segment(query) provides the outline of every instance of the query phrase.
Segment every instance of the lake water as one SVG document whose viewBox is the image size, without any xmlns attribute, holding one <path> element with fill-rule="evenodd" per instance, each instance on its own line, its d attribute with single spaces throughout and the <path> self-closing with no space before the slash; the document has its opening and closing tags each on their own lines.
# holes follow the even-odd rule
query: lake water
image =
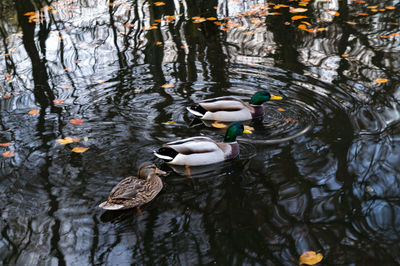
<svg viewBox="0 0 400 266">
<path fill-rule="evenodd" d="M 253 1 L 128 1 L 78 0 L 42 1 L 4 1 L 0 2 L 0 154 L 0 265 L 298 265 L 299 256 L 308 250 L 323 254 L 321 265 L 400 265 L 400 113 L 399 102 L 400 38 L 398 1 Z M 282 96 L 284 100 L 264 103 L 266 114 L 263 120 L 245 123 L 255 128 L 253 134 L 240 137 L 241 155 L 234 160 L 205 167 L 185 168 L 171 167 L 153 156 L 153 151 L 166 142 L 202 134 L 222 141 L 224 130 L 211 127 L 194 118 L 185 108 L 196 101 L 219 96 L 234 95 L 248 101 L 252 93 L 261 89 Z M 116 212 L 105 211 L 98 207 L 116 183 L 125 177 L 136 174 L 138 166 L 145 161 L 152 161 L 169 174 L 163 177 L 164 189 L 152 202 L 142 207 L 140 213 L 135 209 Z M 66 137 L 79 138 L 79 142 L 63 145 L 55 141 Z M 71 150 L 76 147 L 90 148 L 85 152 L 77 154 Z M 82 119 L 82 124 L 71 124 L 70 119 Z"/>
</svg>

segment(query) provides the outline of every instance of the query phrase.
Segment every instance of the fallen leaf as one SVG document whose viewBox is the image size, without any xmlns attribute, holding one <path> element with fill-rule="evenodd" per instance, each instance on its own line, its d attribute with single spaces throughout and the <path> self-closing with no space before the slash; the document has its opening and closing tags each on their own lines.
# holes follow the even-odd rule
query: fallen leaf
<svg viewBox="0 0 400 266">
<path fill-rule="evenodd" d="M 76 147 L 72 149 L 72 152 L 78 153 L 82 153 L 88 150 L 88 148 L 86 147 Z"/>
<path fill-rule="evenodd" d="M 73 143 L 73 141 L 71 137 L 66 137 L 63 139 L 57 139 L 56 141 L 61 144 L 64 145 L 68 144 Z"/>
<path fill-rule="evenodd" d="M 62 99 L 54 99 L 53 102 L 55 104 L 63 104 L 64 102 L 64 100 Z"/>
<path fill-rule="evenodd" d="M 347 21 L 346 23 L 350 25 L 355 25 L 358 23 L 351 21 Z"/>
<path fill-rule="evenodd" d="M 282 108 L 278 108 L 278 111 L 285 112 L 286 110 Z"/>
<path fill-rule="evenodd" d="M 340 14 L 340 13 L 333 10 L 326 10 L 327 13 L 334 16 L 339 16 Z"/>
<path fill-rule="evenodd" d="M 8 99 L 9 98 L 11 97 L 11 94 L 5 94 L 4 97 Z"/>
<path fill-rule="evenodd" d="M 214 17 L 207 17 L 209 18 L 205 18 L 210 21 L 214 21 L 218 19 Z"/>
<path fill-rule="evenodd" d="M 372 9 L 376 9 L 379 7 L 376 5 L 372 6 L 368 6 L 365 8 Z"/>
<path fill-rule="evenodd" d="M 389 80 L 385 78 L 379 78 L 375 80 L 377 84 L 378 83 L 385 83 Z"/>
<path fill-rule="evenodd" d="M 299 24 L 298 27 L 299 29 L 303 30 L 307 29 L 307 26 L 304 24 Z"/>
<path fill-rule="evenodd" d="M 37 109 L 33 109 L 29 111 L 28 114 L 31 115 L 36 115 L 41 111 Z"/>
<path fill-rule="evenodd" d="M 174 84 L 172 83 L 167 83 L 169 84 L 165 84 L 160 87 L 164 88 L 170 88 L 174 86 Z"/>
<path fill-rule="evenodd" d="M 5 152 L 4 153 L 3 151 L 2 156 L 7 158 L 12 157 L 14 156 L 14 152 L 10 150 Z"/>
<path fill-rule="evenodd" d="M 0 143 L 0 146 L 7 147 L 5 146 L 9 146 L 13 143 L 9 142 L 7 143 Z"/>
<path fill-rule="evenodd" d="M 314 265 L 318 263 L 323 259 L 323 255 L 321 253 L 317 253 L 313 251 L 309 251 L 305 252 L 300 256 L 299 263 L 300 264 Z"/>
<path fill-rule="evenodd" d="M 24 13 L 24 16 L 32 16 L 36 14 L 36 12 L 32 11 L 33 12 L 28 12 Z"/>
<path fill-rule="evenodd" d="M 307 16 L 297 15 L 299 16 L 294 16 L 290 18 L 293 20 L 297 20 L 305 18 L 309 18 Z"/>
<path fill-rule="evenodd" d="M 391 36 L 399 36 L 399 33 L 392 33 Z"/>
<path fill-rule="evenodd" d="M 303 8 L 294 8 L 290 7 L 290 13 L 300 13 L 305 12 L 309 9 Z"/>
<path fill-rule="evenodd" d="M 360 16 L 368 16 L 370 14 L 366 13 L 359 13 Z"/>
<path fill-rule="evenodd" d="M 167 125 L 173 124 L 176 122 L 172 121 L 168 121 L 163 124 Z"/>
<path fill-rule="evenodd" d="M 185 165 L 185 172 L 187 176 L 187 177 L 192 178 L 191 173 L 190 167 L 187 165 Z"/>
<path fill-rule="evenodd" d="M 6 75 L 5 73 L 5 77 L 8 79 L 12 78 L 11 77 L 11 75 L 7 73 Z"/>
<path fill-rule="evenodd" d="M 349 54 L 343 54 L 340 56 L 345 57 L 349 57 Z"/>
<path fill-rule="evenodd" d="M 216 128 L 225 128 L 228 126 L 226 124 L 218 122 L 219 121 L 214 121 L 211 125 Z"/>
<path fill-rule="evenodd" d="M 88 137 L 84 137 L 84 141 L 88 141 Z"/>
<path fill-rule="evenodd" d="M 62 87 L 60 88 L 66 89 L 70 88 L 70 86 L 64 84 L 59 86 Z"/>
<path fill-rule="evenodd" d="M 163 2 L 155 2 L 154 5 L 158 6 L 162 6 L 166 4 Z"/>
<path fill-rule="evenodd" d="M 162 45 L 162 42 L 161 41 L 157 41 L 156 44 L 157 45 Z"/>
<path fill-rule="evenodd" d="M 283 118 L 284 121 L 289 123 L 293 123 L 298 122 L 298 120 L 291 118 Z"/>
<path fill-rule="evenodd" d="M 83 124 L 83 120 L 81 119 L 71 119 L 70 122 L 71 124 L 78 125 Z"/>
<path fill-rule="evenodd" d="M 396 8 L 393 6 L 386 6 L 385 8 L 388 10 L 393 10 Z"/>
<path fill-rule="evenodd" d="M 245 125 L 244 124 L 244 128 L 245 130 L 254 131 L 254 127 L 249 126 Z"/>
</svg>

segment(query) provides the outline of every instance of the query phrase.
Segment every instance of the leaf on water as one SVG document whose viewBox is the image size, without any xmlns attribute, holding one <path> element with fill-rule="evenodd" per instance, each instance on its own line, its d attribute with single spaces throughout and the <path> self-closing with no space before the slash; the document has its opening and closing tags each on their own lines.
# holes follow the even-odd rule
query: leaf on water
<svg viewBox="0 0 400 266">
<path fill-rule="evenodd" d="M 5 76 L 8 80 L 9 79 L 11 78 L 11 75 L 8 73 L 6 73 Z"/>
<path fill-rule="evenodd" d="M 70 122 L 71 124 L 78 125 L 83 124 L 83 120 L 81 119 L 71 119 Z"/>
<path fill-rule="evenodd" d="M 379 7 L 376 5 L 372 6 L 368 6 L 365 8 L 372 9 L 376 9 Z"/>
<path fill-rule="evenodd" d="M 64 145 L 68 144 L 73 143 L 73 141 L 71 137 L 66 137 L 63 139 L 57 139 L 56 141 L 61 144 Z"/>
<path fill-rule="evenodd" d="M 349 54 L 343 54 L 340 56 L 345 57 L 349 57 Z"/>
<path fill-rule="evenodd" d="M 187 177 L 192 178 L 191 173 L 190 167 L 187 165 L 185 165 L 185 172 L 187 176 Z"/>
<path fill-rule="evenodd" d="M 164 125 L 168 125 L 176 123 L 173 121 L 168 121 L 164 123 Z"/>
<path fill-rule="evenodd" d="M 0 146 L 6 147 L 11 145 L 13 143 L 9 142 L 7 143 L 0 143 Z"/>
<path fill-rule="evenodd" d="M 382 35 L 378 37 L 382 38 L 389 38 L 391 36 L 387 35 Z"/>
<path fill-rule="evenodd" d="M 389 80 L 385 78 L 379 78 L 375 80 L 377 84 L 378 83 L 385 83 Z"/>
<path fill-rule="evenodd" d="M 297 20 L 305 18 L 309 18 L 307 16 L 299 15 L 291 17 L 292 20 Z"/>
<path fill-rule="evenodd" d="M 147 27 L 143 27 L 143 30 L 147 31 L 148 30 L 157 29 L 157 27 L 155 26 L 151 26 Z"/>
<path fill-rule="evenodd" d="M 59 86 L 62 87 L 60 88 L 67 89 L 71 87 L 68 85 L 63 84 Z"/>
<path fill-rule="evenodd" d="M 366 13 L 359 13 L 360 16 L 368 16 L 370 14 Z"/>
<path fill-rule="evenodd" d="M 205 18 L 210 21 L 214 21 L 218 19 L 214 17 L 207 17 L 209 18 Z"/>
<path fill-rule="evenodd" d="M 29 111 L 28 114 L 31 115 L 36 115 L 41 111 L 37 109 L 33 109 Z"/>
<path fill-rule="evenodd" d="M 100 80 L 96 83 L 101 84 L 103 84 L 107 81 L 103 80 Z"/>
<path fill-rule="evenodd" d="M 8 93 L 3 96 L 7 99 L 11 97 L 11 94 L 8 94 Z"/>
<path fill-rule="evenodd" d="M 88 137 L 84 137 L 83 141 L 84 139 L 84 141 L 88 141 Z"/>
<path fill-rule="evenodd" d="M 55 104 L 63 104 L 64 102 L 64 100 L 62 99 L 54 99 L 53 102 Z"/>
<path fill-rule="evenodd" d="M 293 123 L 298 122 L 298 120 L 291 118 L 283 118 L 284 121 L 288 123 Z"/>
<path fill-rule="evenodd" d="M 87 151 L 89 149 L 86 147 L 76 147 L 72 149 L 72 152 L 78 153 L 82 153 Z"/>
<path fill-rule="evenodd" d="M 284 7 L 290 7 L 288 5 L 280 4 L 276 5 L 272 8 L 274 9 L 278 9 Z"/>
<path fill-rule="evenodd" d="M 169 84 L 165 84 L 160 87 L 164 88 L 170 88 L 174 86 L 174 84 L 172 83 L 167 83 Z"/>
<path fill-rule="evenodd" d="M 313 251 L 307 251 L 302 254 L 299 259 L 299 264 L 314 265 L 318 263 L 323 259 L 323 255 L 321 253 L 317 253 Z"/>
<path fill-rule="evenodd" d="M 132 24 L 126 23 L 128 24 L 124 24 L 124 27 L 131 28 L 135 26 L 136 25 Z"/>
<path fill-rule="evenodd" d="M 298 29 L 304 30 L 308 28 L 307 27 L 305 24 L 299 24 L 298 27 Z"/>
<path fill-rule="evenodd" d="M 12 157 L 14 156 L 14 152 L 10 150 L 5 152 L 4 153 L 3 151 L 2 156 L 7 158 Z"/>
<path fill-rule="evenodd" d="M 385 8 L 388 10 L 393 10 L 396 8 L 393 6 L 386 6 Z"/>
<path fill-rule="evenodd" d="M 226 124 L 216 121 L 214 121 L 211 125 L 216 128 L 225 128 L 228 126 Z"/>
<path fill-rule="evenodd" d="M 254 127 L 249 126 L 245 125 L 244 124 L 244 128 L 245 130 L 254 131 Z"/>
<path fill-rule="evenodd" d="M 317 28 L 317 32 L 325 31 L 328 29 L 324 28 Z"/>
<path fill-rule="evenodd" d="M 23 37 L 23 33 L 13 33 L 12 36 Z"/>
<path fill-rule="evenodd" d="M 358 22 L 349 21 L 345 22 L 350 25 L 356 25 L 357 23 Z"/>
<path fill-rule="evenodd" d="M 399 36 L 399 33 L 392 33 L 391 36 Z"/>
<path fill-rule="evenodd" d="M 278 108 L 277 110 L 283 112 L 287 111 L 286 110 L 282 108 Z"/>
<path fill-rule="evenodd" d="M 157 41 L 156 44 L 157 45 L 161 45 L 164 44 L 160 41 Z"/>
<path fill-rule="evenodd" d="M 155 2 L 154 5 L 158 6 L 162 6 L 166 4 L 163 2 Z"/>
</svg>

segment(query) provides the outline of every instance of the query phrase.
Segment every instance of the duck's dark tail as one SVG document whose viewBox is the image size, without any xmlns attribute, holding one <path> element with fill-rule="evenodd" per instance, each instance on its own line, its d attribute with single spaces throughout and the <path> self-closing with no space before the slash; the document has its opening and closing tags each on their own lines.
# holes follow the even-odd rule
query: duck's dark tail
<svg viewBox="0 0 400 266">
<path fill-rule="evenodd" d="M 202 105 L 196 104 L 194 105 L 193 105 L 189 107 L 187 107 L 187 110 L 193 114 L 198 117 L 200 117 L 204 116 L 204 114 L 208 111 L 201 106 Z"/>
<path fill-rule="evenodd" d="M 173 160 L 178 154 L 178 152 L 171 148 L 167 147 L 163 147 L 154 152 L 155 156 L 156 156 L 159 158 L 165 160 L 163 161 L 169 162 Z"/>
</svg>

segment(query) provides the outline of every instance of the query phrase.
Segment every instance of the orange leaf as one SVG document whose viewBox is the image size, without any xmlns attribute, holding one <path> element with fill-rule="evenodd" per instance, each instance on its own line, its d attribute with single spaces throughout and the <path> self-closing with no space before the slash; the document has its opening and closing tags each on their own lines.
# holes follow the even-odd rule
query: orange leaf
<svg viewBox="0 0 400 266">
<path fill-rule="evenodd" d="M 88 150 L 88 148 L 86 147 L 76 147 L 72 149 L 72 152 L 78 153 L 82 153 Z"/>
<path fill-rule="evenodd" d="M 368 6 L 365 8 L 372 9 L 376 9 L 379 7 L 376 5 L 372 6 Z"/>
<path fill-rule="evenodd" d="M 163 42 L 160 41 L 156 42 L 156 45 L 162 45 L 162 43 Z"/>
<path fill-rule="evenodd" d="M 9 142 L 7 143 L 0 143 L 0 146 L 6 147 L 4 146 L 9 146 L 13 143 Z"/>
<path fill-rule="evenodd" d="M 327 10 L 326 12 L 331 15 L 335 16 L 339 16 L 340 14 L 340 13 L 333 10 Z"/>
<path fill-rule="evenodd" d="M 389 10 L 393 10 L 396 8 L 393 6 L 386 6 L 385 8 Z"/>
<path fill-rule="evenodd" d="M 72 119 L 71 118 L 70 123 L 75 125 L 79 125 L 83 123 L 83 120 L 81 119 Z"/>
<path fill-rule="evenodd" d="M 62 99 L 54 99 L 53 102 L 55 104 L 63 104 L 64 102 L 64 100 Z"/>
<path fill-rule="evenodd" d="M 278 111 L 285 112 L 286 110 L 282 108 L 278 108 Z"/>
<path fill-rule="evenodd" d="M 308 29 L 306 28 L 308 27 L 304 24 L 300 24 L 299 26 L 298 24 L 298 28 L 302 30 Z"/>
<path fill-rule="evenodd" d="M 392 33 L 391 36 L 398 36 L 400 34 L 398 33 Z"/>
<path fill-rule="evenodd" d="M 385 78 L 379 78 L 375 80 L 377 84 L 378 83 L 385 83 L 389 80 Z"/>
<path fill-rule="evenodd" d="M 358 23 L 350 21 L 349 21 L 345 22 L 350 25 L 355 25 Z"/>
<path fill-rule="evenodd" d="M 298 15 L 299 16 L 294 16 L 290 19 L 294 20 L 297 20 L 305 18 L 309 18 L 306 16 Z"/>
<path fill-rule="evenodd" d="M 160 87 L 164 88 L 170 88 L 174 86 L 174 84 L 172 83 L 167 83 L 169 84 L 165 84 Z"/>
<path fill-rule="evenodd" d="M 64 85 L 60 85 L 61 88 L 66 89 L 70 88 L 70 86 L 66 85 L 62 84 Z"/>
<path fill-rule="evenodd" d="M 11 97 L 11 94 L 5 94 L 4 97 L 8 99 L 9 98 Z"/>
<path fill-rule="evenodd" d="M 309 9 L 303 8 L 294 8 L 290 7 L 290 13 L 300 13 L 305 12 Z"/>
<path fill-rule="evenodd" d="M 293 122 L 291 123 L 298 122 L 298 120 L 291 118 L 284 118 L 282 119 L 288 123 L 290 123 Z"/>
<path fill-rule="evenodd" d="M 216 128 L 225 128 L 228 126 L 226 124 L 218 122 L 219 121 L 214 121 L 211 125 Z"/>
<path fill-rule="evenodd" d="M 300 264 L 314 265 L 318 263 L 323 259 L 323 255 L 321 253 L 317 253 L 313 251 L 309 251 L 305 252 L 300 256 L 299 263 Z"/>
<path fill-rule="evenodd" d="M 6 75 L 5 73 L 5 77 L 8 79 L 12 78 L 11 77 L 11 75 L 7 73 Z"/>
<path fill-rule="evenodd" d="M 6 158 L 10 157 L 13 157 L 14 156 L 14 152 L 10 150 L 9 151 L 3 152 L 2 155 L 4 157 L 8 157 Z"/>
<path fill-rule="evenodd" d="M 166 4 L 163 2 L 155 2 L 154 5 L 158 6 L 162 6 Z"/>
<path fill-rule="evenodd" d="M 37 109 L 33 109 L 29 111 L 28 114 L 31 115 L 36 115 L 41 111 Z"/>
<path fill-rule="evenodd" d="M 36 14 L 36 12 L 32 11 L 33 12 L 28 12 L 24 13 L 24 16 L 32 16 Z"/>
<path fill-rule="evenodd" d="M 214 17 L 207 17 L 209 18 L 205 18 L 210 21 L 214 21 L 218 19 Z"/>
<path fill-rule="evenodd" d="M 317 32 L 324 31 L 326 31 L 326 28 L 317 28 Z"/>
<path fill-rule="evenodd" d="M 360 16 L 368 16 L 370 14 L 366 13 L 359 13 Z"/>
<path fill-rule="evenodd" d="M 345 57 L 349 57 L 349 54 L 343 54 L 340 56 Z"/>
</svg>

